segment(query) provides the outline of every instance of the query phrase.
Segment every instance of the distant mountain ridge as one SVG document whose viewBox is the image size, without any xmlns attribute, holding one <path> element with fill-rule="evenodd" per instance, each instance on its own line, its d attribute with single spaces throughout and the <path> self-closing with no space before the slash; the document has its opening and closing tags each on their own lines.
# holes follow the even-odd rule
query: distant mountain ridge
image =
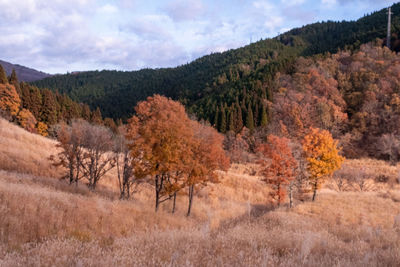
<svg viewBox="0 0 400 267">
<path fill-rule="evenodd" d="M 17 75 L 20 81 L 27 82 L 31 82 L 43 79 L 49 77 L 53 76 L 51 75 L 43 72 L 17 64 L 13 64 L 5 61 L 0 60 L 0 63 L 3 67 L 8 75 L 10 75 L 12 71 L 12 69 L 15 69 Z"/>
<path fill-rule="evenodd" d="M 267 101 L 273 102 L 275 74 L 280 73 L 291 73 L 295 68 L 295 62 L 299 57 L 322 56 L 328 53 L 335 53 L 344 49 L 351 51 L 356 50 L 363 44 L 373 41 L 377 38 L 385 39 L 387 27 L 387 9 L 382 9 L 354 21 L 347 21 L 337 22 L 331 21 L 315 23 L 291 30 L 275 38 L 261 40 L 243 47 L 201 57 L 188 64 L 173 68 L 145 69 L 131 72 L 125 71 L 91 71 L 74 74 L 57 75 L 31 83 L 40 88 L 48 88 L 68 95 L 74 100 L 88 104 L 93 109 L 99 107 L 103 115 L 116 119 L 120 118 L 125 119 L 133 115 L 135 104 L 154 94 L 161 94 L 182 102 L 187 108 L 189 112 L 214 124 L 221 120 L 222 115 L 226 121 L 236 113 L 241 114 L 244 122 L 250 108 L 256 117 L 260 118 L 265 111 Z M 400 3 L 392 5 L 392 48 L 396 51 L 400 51 Z M 261 119 L 256 119 L 256 126 L 261 125 Z"/>
</svg>

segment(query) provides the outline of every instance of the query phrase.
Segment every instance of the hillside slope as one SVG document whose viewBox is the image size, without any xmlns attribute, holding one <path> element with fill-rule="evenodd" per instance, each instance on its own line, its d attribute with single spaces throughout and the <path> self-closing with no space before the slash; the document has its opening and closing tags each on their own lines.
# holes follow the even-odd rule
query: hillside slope
<svg viewBox="0 0 400 267">
<path fill-rule="evenodd" d="M 56 152 L 54 141 L 27 132 L 0 118 L 0 226 L 0 266 L 111 266 L 184 265 L 195 266 L 207 264 L 212 265 L 250 266 L 266 264 L 276 266 L 397 266 L 400 262 L 400 205 L 399 185 L 382 185 L 376 188 L 371 180 L 366 192 L 359 192 L 354 189 L 344 192 L 333 192 L 333 184 L 323 190 L 316 202 L 296 201 L 295 208 L 289 210 L 284 206 L 273 211 L 268 204 L 268 188 L 257 176 L 251 175 L 256 169 L 255 165 L 235 165 L 226 173 L 222 173 L 221 183 L 206 187 L 195 198 L 193 217 L 185 218 L 186 196 L 178 196 L 176 215 L 170 213 L 170 203 L 163 204 L 162 210 L 154 214 L 152 187 L 144 185 L 131 201 L 119 201 L 116 186 L 112 181 L 116 173 L 111 173 L 102 184 L 102 188 L 96 192 L 90 192 L 85 185 L 71 186 L 57 178 L 59 173 L 51 169 L 47 160 L 48 155 Z M 396 173 L 396 168 L 379 161 L 347 161 L 351 165 L 368 167 L 373 176 Z"/>
<path fill-rule="evenodd" d="M 19 78 L 20 81 L 27 82 L 32 82 L 34 81 L 43 79 L 51 76 L 51 75 L 34 69 L 23 66 L 17 64 L 13 64 L 5 61 L 0 60 L 0 65 L 2 65 L 8 75 L 11 75 L 12 70 L 15 69 L 16 73 Z"/>
<path fill-rule="evenodd" d="M 334 53 L 343 48 L 358 48 L 361 44 L 369 42 L 377 38 L 384 38 L 386 30 L 386 10 L 381 10 L 356 21 L 346 22 L 330 22 L 316 23 L 292 30 L 276 38 L 263 40 L 238 49 L 232 50 L 222 53 L 217 53 L 202 57 L 188 64 L 174 68 L 156 69 L 147 69 L 131 72 L 105 71 L 96 71 L 55 76 L 33 83 L 40 87 L 46 87 L 68 94 L 74 99 L 87 103 L 93 108 L 100 107 L 102 112 L 105 116 L 116 118 L 128 118 L 133 112 L 133 108 L 138 101 L 143 100 L 148 96 L 157 93 L 181 100 L 189 109 L 199 117 L 213 122 L 218 111 L 216 109 L 224 105 L 229 106 L 238 99 L 247 107 L 248 102 L 260 106 L 265 99 L 272 100 L 271 82 L 276 72 L 290 72 L 295 58 L 302 56 L 308 56 L 328 52 Z M 392 8 L 394 13 L 393 22 L 393 37 L 395 40 L 400 28 L 400 4 L 395 4 Z"/>
</svg>

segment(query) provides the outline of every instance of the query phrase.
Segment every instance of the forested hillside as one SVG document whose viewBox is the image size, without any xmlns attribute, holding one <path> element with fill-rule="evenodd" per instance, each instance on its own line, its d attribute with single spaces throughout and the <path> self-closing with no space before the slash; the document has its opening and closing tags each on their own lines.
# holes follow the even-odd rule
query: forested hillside
<svg viewBox="0 0 400 267">
<path fill-rule="evenodd" d="M 103 120 L 100 110 L 91 111 L 87 104 L 79 103 L 74 101 L 65 94 L 54 93 L 48 89 L 41 89 L 23 82 L 19 82 L 16 71 L 12 70 L 11 75 L 8 77 L 2 65 L 0 63 L 0 116 L 18 124 L 25 129 L 31 132 L 40 134 L 46 137 L 51 131 L 51 127 L 60 121 L 69 122 L 73 119 L 81 118 L 97 124 L 103 123 L 112 128 L 116 128 L 114 121 L 110 119 Z"/>
<path fill-rule="evenodd" d="M 377 38 L 384 38 L 386 30 L 386 10 L 381 10 L 355 21 L 347 22 L 330 22 L 316 23 L 292 30 L 273 39 L 260 40 L 245 47 L 221 53 L 212 54 L 198 59 L 189 64 L 174 68 L 154 69 L 147 69 L 131 72 L 109 71 L 93 71 L 74 74 L 59 75 L 35 82 L 37 86 L 68 94 L 72 99 L 89 104 L 93 108 L 100 107 L 103 114 L 109 117 L 126 119 L 133 114 L 133 108 L 138 101 L 143 100 L 148 96 L 156 93 L 168 96 L 179 100 L 186 105 L 190 112 L 213 123 L 218 122 L 218 117 L 224 113 L 227 121 L 229 113 L 238 112 L 240 105 L 242 116 L 242 120 L 245 121 L 251 108 L 255 126 L 261 125 L 266 122 L 261 119 L 266 108 L 265 99 L 272 100 L 271 81 L 277 72 L 291 72 L 293 60 L 300 56 L 308 56 L 327 52 L 334 53 L 343 48 L 353 49 L 357 48 L 363 43 L 369 42 Z M 394 48 L 398 50 L 397 34 L 400 28 L 400 4 L 395 4 L 392 9 L 394 13 L 392 35 Z M 227 131 L 227 126 L 216 125 L 221 132 Z"/>
</svg>

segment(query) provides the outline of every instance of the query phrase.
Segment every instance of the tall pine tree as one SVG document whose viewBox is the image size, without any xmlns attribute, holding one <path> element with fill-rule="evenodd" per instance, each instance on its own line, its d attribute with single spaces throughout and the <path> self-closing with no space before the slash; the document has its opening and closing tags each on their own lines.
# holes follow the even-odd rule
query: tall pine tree
<svg viewBox="0 0 400 267">
<path fill-rule="evenodd" d="M 219 131 L 222 133 L 226 133 L 227 126 L 226 123 L 226 114 L 225 107 L 221 105 L 220 116 L 220 120 Z"/>
<path fill-rule="evenodd" d="M 52 125 L 56 123 L 57 123 L 57 109 L 58 111 L 57 103 L 56 99 L 54 95 L 50 90 L 46 89 L 44 89 L 42 93 L 43 100 L 40 115 L 41 122 L 42 121 L 48 125 Z"/>
<path fill-rule="evenodd" d="M 251 131 L 249 132 L 253 132 L 254 130 L 254 121 L 253 112 L 251 107 L 251 103 L 249 102 L 247 110 L 246 123 L 246 127 Z"/>
<path fill-rule="evenodd" d="M 260 126 L 263 127 L 267 126 L 268 121 L 266 109 L 265 105 L 263 104 L 261 109 L 261 113 Z"/>
<path fill-rule="evenodd" d="M 241 107 L 238 103 L 236 106 L 236 123 L 235 127 L 236 129 L 236 133 L 238 133 L 242 130 L 243 126 L 242 111 Z"/>
<path fill-rule="evenodd" d="M 8 82 L 7 75 L 2 65 L 0 63 L 0 84 L 7 84 Z"/>
</svg>

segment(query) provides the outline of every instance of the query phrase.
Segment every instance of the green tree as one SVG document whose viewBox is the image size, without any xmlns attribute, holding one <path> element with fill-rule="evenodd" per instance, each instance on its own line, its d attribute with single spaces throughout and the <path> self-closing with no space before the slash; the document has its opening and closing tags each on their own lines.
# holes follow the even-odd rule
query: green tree
<svg viewBox="0 0 400 267">
<path fill-rule="evenodd" d="M 265 105 L 262 105 L 261 114 L 260 126 L 265 127 L 267 125 L 268 121 L 266 109 Z"/>
<path fill-rule="evenodd" d="M 0 84 L 7 84 L 8 82 L 7 75 L 2 65 L 0 63 Z"/>
<path fill-rule="evenodd" d="M 52 125 L 56 123 L 57 123 L 57 112 L 58 108 L 57 107 L 57 103 L 56 99 L 54 95 L 50 90 L 44 88 L 43 93 L 43 100 L 40 113 L 40 117 L 41 121 L 42 121 L 48 125 Z"/>
<path fill-rule="evenodd" d="M 224 107 L 222 106 L 221 105 L 220 116 L 220 120 L 219 131 L 222 133 L 226 133 L 227 128 L 226 117 L 226 112 Z"/>
<path fill-rule="evenodd" d="M 250 131 L 251 132 L 255 131 L 254 130 L 254 121 L 253 112 L 251 107 L 251 103 L 249 101 L 248 108 L 246 119 L 246 126 Z"/>
</svg>

